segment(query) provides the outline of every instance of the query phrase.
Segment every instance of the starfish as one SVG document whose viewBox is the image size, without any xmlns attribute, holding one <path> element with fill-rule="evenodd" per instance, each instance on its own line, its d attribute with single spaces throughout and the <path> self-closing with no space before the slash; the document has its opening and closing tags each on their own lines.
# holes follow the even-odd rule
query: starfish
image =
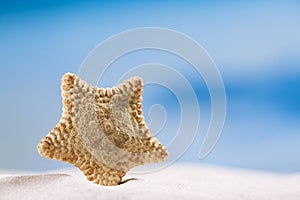
<svg viewBox="0 0 300 200">
<path fill-rule="evenodd" d="M 56 126 L 40 142 L 37 148 L 41 156 L 70 163 L 79 168 L 89 180 L 97 184 L 106 185 L 117 185 L 121 183 L 123 176 L 133 167 L 140 165 L 165 161 L 168 157 L 168 152 L 164 146 L 152 135 L 144 120 L 142 106 L 143 83 L 141 77 L 133 77 L 114 88 L 99 88 L 89 85 L 74 74 L 66 73 L 62 78 L 61 84 L 63 109 L 62 116 Z"/>
</svg>

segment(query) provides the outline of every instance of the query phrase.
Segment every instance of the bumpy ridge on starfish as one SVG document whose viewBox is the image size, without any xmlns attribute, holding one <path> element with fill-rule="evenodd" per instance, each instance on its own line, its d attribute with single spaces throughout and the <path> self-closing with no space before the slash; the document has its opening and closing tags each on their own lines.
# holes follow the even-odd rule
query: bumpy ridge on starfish
<svg viewBox="0 0 300 200">
<path fill-rule="evenodd" d="M 123 177 L 128 170 L 138 165 L 161 162 L 167 159 L 168 153 L 164 146 L 151 134 L 145 123 L 142 110 L 142 100 L 143 86 L 142 79 L 138 77 L 134 77 L 128 80 L 116 87 L 103 89 L 91 86 L 72 73 L 68 73 L 63 76 L 61 85 L 62 93 L 63 112 L 60 121 L 52 131 L 42 139 L 38 146 L 38 150 L 41 155 L 47 158 L 59 160 L 72 164 L 80 169 L 84 173 L 88 180 L 92 181 L 97 184 L 106 185 L 116 185 L 120 183 Z"/>
</svg>

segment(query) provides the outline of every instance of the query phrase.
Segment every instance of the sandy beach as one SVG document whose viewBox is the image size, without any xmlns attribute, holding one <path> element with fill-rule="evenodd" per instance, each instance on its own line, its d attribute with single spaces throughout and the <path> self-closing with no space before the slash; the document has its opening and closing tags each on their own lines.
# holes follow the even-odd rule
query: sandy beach
<svg viewBox="0 0 300 200">
<path fill-rule="evenodd" d="M 75 168 L 70 168 L 58 170 L 52 172 L 36 173 L 6 172 L 0 171 L 0 200 L 28 199 L 32 200 L 37 199 L 60 199 L 70 199 L 74 200 L 85 199 L 112 199 L 152 199 L 195 199 L 200 200 L 204 199 L 243 200 L 264 199 L 273 200 L 296 200 L 300 199 L 300 174 L 278 174 L 212 166 L 192 165 L 175 165 L 155 173 L 135 175 L 137 174 L 127 174 L 124 180 L 129 179 L 128 181 L 118 186 L 104 186 L 96 185 L 86 180 L 79 170 Z"/>
</svg>

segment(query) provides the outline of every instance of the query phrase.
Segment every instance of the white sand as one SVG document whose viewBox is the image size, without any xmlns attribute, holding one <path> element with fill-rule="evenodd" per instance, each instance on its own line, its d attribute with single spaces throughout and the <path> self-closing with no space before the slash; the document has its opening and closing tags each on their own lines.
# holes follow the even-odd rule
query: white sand
<svg viewBox="0 0 300 200">
<path fill-rule="evenodd" d="M 288 175 L 283 175 L 259 172 L 245 171 L 241 170 L 207 166 L 199 166 L 185 165 L 183 166 L 176 165 L 155 173 L 140 175 L 127 175 L 127 178 L 138 178 L 138 180 L 132 180 L 117 186 L 112 186 L 108 187 L 96 185 L 87 181 L 83 175 L 76 168 L 68 169 L 63 169 L 58 173 L 33 174 L 29 175 L 10 175 L 7 173 L 0 175 L 0 200 L 17 200 L 28 199 L 32 200 L 63 199 L 79 200 L 86 199 L 97 199 L 101 200 L 108 199 L 112 200 L 117 199 L 178 199 L 187 199 L 208 200 L 212 199 L 221 200 L 252 200 L 256 199 L 267 200 L 300 200 L 300 174 Z"/>
</svg>

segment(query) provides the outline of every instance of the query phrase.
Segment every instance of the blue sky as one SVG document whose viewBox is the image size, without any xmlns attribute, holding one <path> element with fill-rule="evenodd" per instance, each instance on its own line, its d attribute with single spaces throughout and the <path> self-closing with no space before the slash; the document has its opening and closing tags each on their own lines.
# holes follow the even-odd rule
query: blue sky
<svg viewBox="0 0 300 200">
<path fill-rule="evenodd" d="M 68 165 L 40 158 L 34 147 L 43 135 L 50 131 L 60 117 L 61 103 L 59 87 L 61 77 L 66 71 L 77 72 L 84 59 L 95 46 L 110 36 L 129 29 L 143 27 L 160 27 L 172 29 L 182 32 L 193 38 L 205 48 L 217 65 L 223 77 L 227 93 L 228 103 L 227 119 L 221 139 L 213 152 L 203 162 L 196 159 L 203 135 L 201 133 L 182 160 L 197 163 L 209 163 L 241 167 L 289 172 L 300 170 L 300 55 L 300 3 L 296 1 L 253 1 L 249 2 L 233 1 L 198 2 L 194 1 L 176 2 L 134 1 L 130 2 L 118 1 L 107 3 L 94 1 L 24 1 L 0 1 L 0 46 L 1 106 L 0 123 L 2 128 L 0 146 L 1 157 L 0 168 L 40 169 L 60 167 Z M 189 71 L 184 63 L 179 60 L 160 53 L 145 53 L 142 60 L 140 53 L 116 62 L 116 67 L 133 63 L 130 59 L 135 60 L 139 63 L 153 60 L 166 63 L 177 68 L 186 74 L 197 94 L 198 99 L 204 107 L 209 105 L 209 95 L 201 78 L 193 75 L 193 71 Z M 153 102 L 157 102 L 161 97 L 146 96 L 146 92 L 150 94 L 159 90 L 166 101 L 175 98 L 167 92 L 156 88 L 146 88 L 145 93 L 145 111 Z M 168 125 L 162 135 L 173 131 L 172 126 Z M 170 136 L 166 136 L 161 139 L 167 141 Z M 174 99 L 174 110 L 177 105 Z M 177 117 L 171 119 L 176 121 Z M 10 153 L 6 153 L 9 148 Z"/>
</svg>

